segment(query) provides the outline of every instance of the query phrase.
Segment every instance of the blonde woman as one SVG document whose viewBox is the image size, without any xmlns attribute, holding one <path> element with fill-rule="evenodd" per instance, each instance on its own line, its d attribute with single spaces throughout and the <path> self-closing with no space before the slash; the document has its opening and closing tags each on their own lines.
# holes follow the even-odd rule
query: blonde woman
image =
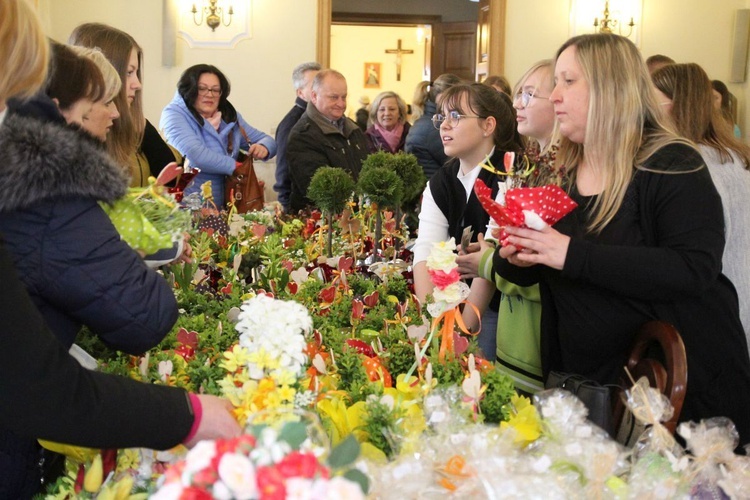
<svg viewBox="0 0 750 500">
<path fill-rule="evenodd" d="M 112 157 L 129 172 L 131 186 L 146 186 L 150 175 L 156 176 L 168 163 L 181 160 L 180 156 L 166 144 L 155 127 L 143 115 L 142 82 L 143 51 L 132 36 L 114 27 L 99 23 L 85 23 L 75 28 L 69 37 L 68 44 L 100 49 L 119 73 L 122 84 L 121 90 L 114 102 L 120 114 L 107 139 L 107 148 Z"/>
<path fill-rule="evenodd" d="M 724 236 L 721 200 L 697 149 L 676 134 L 658 101 L 646 67 L 635 45 L 623 36 L 598 34 L 573 37 L 558 50 L 555 66 L 556 85 L 550 97 L 557 117 L 561 142 L 557 160 L 570 171 L 568 191 L 579 206 L 554 226 L 538 230 L 506 227 L 510 244 L 480 265 L 480 274 L 489 277 L 497 274 L 519 285 L 540 284 L 542 303 L 541 357 L 545 376 L 552 370 L 577 373 L 602 383 L 616 383 L 636 331 L 645 322 L 657 318 L 672 323 L 682 335 L 687 354 L 689 381 L 680 421 L 719 416 L 731 417 L 739 431 L 741 445 L 750 441 L 750 358 L 738 311 L 736 292 L 721 271 Z"/>
<path fill-rule="evenodd" d="M 699 65 L 692 63 L 665 66 L 652 74 L 652 78 L 663 100 L 662 104 L 669 110 L 674 123 L 680 134 L 696 143 L 722 200 L 726 242 L 722 262 L 723 273 L 731 280 L 738 293 L 741 318 L 747 338 L 750 339 L 750 244 L 750 147 L 734 137 L 731 128 L 717 112 L 712 103 L 712 85 L 707 74 Z"/>
<path fill-rule="evenodd" d="M 101 99 L 93 102 L 91 109 L 83 119 L 80 125 L 92 136 L 103 142 L 107 141 L 107 136 L 120 114 L 114 101 L 119 93 L 122 84 L 118 73 L 105 56 L 99 50 L 76 46 L 68 46 L 72 51 L 80 56 L 89 58 L 94 62 L 100 71 L 104 81 L 104 93 Z"/>
<path fill-rule="evenodd" d="M 0 498 L 32 498 L 44 486 L 41 482 L 40 448 L 35 437 L 95 448 L 147 447 L 168 450 L 182 442 L 192 446 L 202 439 L 229 438 L 240 434 L 240 429 L 230 412 L 232 406 L 223 399 L 205 395 L 191 395 L 182 389 L 145 384 L 121 377 L 86 370 L 73 359 L 55 336 L 31 299 L 17 273 L 13 255 L 0 240 L 0 272 L 5 277 L 0 292 L 0 370 L 4 382 L 0 386 L 0 468 Z M 62 116 L 45 124 L 36 117 L 25 117 L 8 112 L 7 101 L 14 96 L 20 100 L 19 107 L 39 91 L 47 76 L 48 44 L 36 14 L 25 0 L 2 0 L 0 4 L 0 103 L 0 151 L 4 165 L 0 172 L 0 184 L 5 185 L 13 178 L 12 158 L 30 158 L 50 164 L 60 163 L 70 171 L 77 165 L 65 163 L 61 150 L 74 151 L 73 157 L 83 161 L 85 153 L 78 150 L 79 133 L 64 128 Z M 86 150 L 105 163 L 104 155 L 92 150 Z M 31 255 L 26 253 L 23 260 L 31 260 Z M 57 109 L 49 100 L 45 105 Z M 40 170 L 40 178 L 48 174 Z M 80 247 L 80 240 L 71 246 Z"/>
<path fill-rule="evenodd" d="M 405 140 L 411 126 L 407 121 L 407 109 L 404 101 L 397 93 L 390 91 L 380 93 L 373 101 L 369 115 L 370 125 L 367 129 L 368 147 L 371 152 L 385 151 L 391 153 L 396 153 L 404 150 Z"/>
</svg>

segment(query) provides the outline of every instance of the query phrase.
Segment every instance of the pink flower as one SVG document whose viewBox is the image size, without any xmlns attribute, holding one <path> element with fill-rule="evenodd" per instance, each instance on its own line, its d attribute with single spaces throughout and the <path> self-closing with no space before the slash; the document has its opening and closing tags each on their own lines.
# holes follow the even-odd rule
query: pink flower
<svg viewBox="0 0 750 500">
<path fill-rule="evenodd" d="M 442 290 L 456 282 L 460 280 L 460 276 L 456 268 L 454 268 L 448 273 L 441 270 L 428 270 L 430 276 L 433 283 L 438 289 Z"/>
</svg>

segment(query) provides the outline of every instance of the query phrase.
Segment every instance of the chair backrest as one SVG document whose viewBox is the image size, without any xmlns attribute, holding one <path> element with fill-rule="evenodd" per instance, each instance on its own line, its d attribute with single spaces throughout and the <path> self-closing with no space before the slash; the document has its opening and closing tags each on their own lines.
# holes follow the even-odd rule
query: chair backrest
<svg viewBox="0 0 750 500">
<path fill-rule="evenodd" d="M 650 385 L 666 395 L 674 409 L 674 415 L 664 425 L 671 433 L 675 431 L 684 401 L 687 383 L 687 362 L 684 344 L 678 332 L 672 325 L 662 321 L 651 321 L 646 323 L 641 327 L 636 335 L 626 366 L 635 381 L 644 376 L 648 379 Z M 626 415 L 626 408 L 621 397 L 616 397 L 614 404 L 614 417 L 616 424 L 616 428 L 620 428 Z M 661 359 L 651 357 L 655 345 L 661 352 Z M 631 385 L 630 379 L 624 374 L 622 380 L 622 386 L 627 387 Z"/>
</svg>

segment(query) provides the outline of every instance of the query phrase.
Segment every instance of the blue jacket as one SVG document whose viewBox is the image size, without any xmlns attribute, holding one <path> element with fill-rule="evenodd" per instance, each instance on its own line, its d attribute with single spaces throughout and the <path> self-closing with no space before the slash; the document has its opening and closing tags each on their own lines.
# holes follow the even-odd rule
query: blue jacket
<svg viewBox="0 0 750 500">
<path fill-rule="evenodd" d="M 436 104 L 430 101 L 425 103 L 424 114 L 413 124 L 406 138 L 404 148 L 405 152 L 413 154 L 417 157 L 418 161 L 424 172 L 428 181 L 447 161 L 448 157 L 444 152 L 439 130 L 436 129 L 432 123 L 432 118 L 436 112 Z"/>
<path fill-rule="evenodd" d="M 250 146 L 237 126 L 238 122 L 247 134 L 250 143 L 260 143 L 270 152 L 266 160 L 275 156 L 277 148 L 274 139 L 267 134 L 252 127 L 237 112 L 237 122 L 226 123 L 222 120 L 218 131 L 204 119 L 202 125 L 191 112 L 177 91 L 172 101 L 164 108 L 160 121 L 160 127 L 169 143 L 188 159 L 191 166 L 201 170 L 192 183 L 185 191 L 185 195 L 200 191 L 200 186 L 207 181 L 211 181 L 214 202 L 220 208 L 224 203 L 224 177 L 232 174 L 235 168 L 236 160 L 240 149 L 246 149 Z M 227 151 L 230 137 L 233 145 L 231 154 Z"/>
<path fill-rule="evenodd" d="M 65 347 L 70 347 L 83 324 L 113 348 L 132 354 L 139 354 L 157 345 L 171 329 L 177 318 L 177 305 L 170 286 L 159 274 L 147 268 L 142 259 L 123 241 L 98 202 L 111 202 L 125 194 L 128 184 L 124 170 L 114 163 L 99 144 L 70 128 L 10 113 L 0 128 L 0 229 L 19 274 L 48 325 Z"/>
</svg>

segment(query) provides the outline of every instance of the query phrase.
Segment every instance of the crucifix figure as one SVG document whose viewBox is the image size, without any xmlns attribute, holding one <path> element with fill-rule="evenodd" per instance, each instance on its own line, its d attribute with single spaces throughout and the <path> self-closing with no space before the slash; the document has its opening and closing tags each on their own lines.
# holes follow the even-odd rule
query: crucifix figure
<svg viewBox="0 0 750 500">
<path fill-rule="evenodd" d="M 389 54 L 396 54 L 397 77 L 397 81 L 400 81 L 401 77 L 402 54 L 413 54 L 415 51 L 408 49 L 402 49 L 402 40 L 398 38 L 397 49 L 386 49 L 385 52 Z"/>
</svg>

